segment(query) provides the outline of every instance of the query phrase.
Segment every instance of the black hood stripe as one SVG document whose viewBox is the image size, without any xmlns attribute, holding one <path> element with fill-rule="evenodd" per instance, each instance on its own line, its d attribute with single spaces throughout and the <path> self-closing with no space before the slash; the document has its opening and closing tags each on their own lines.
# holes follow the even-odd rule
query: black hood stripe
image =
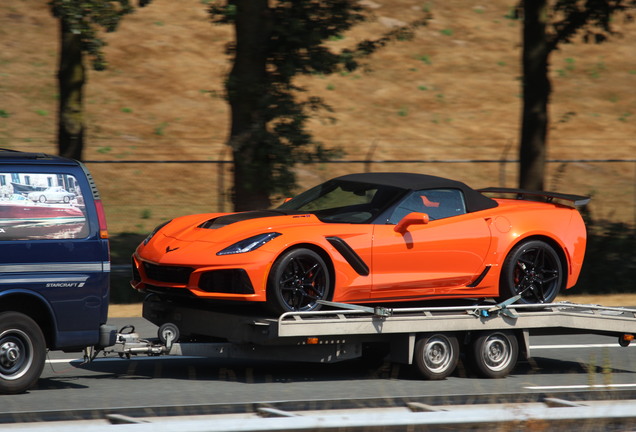
<svg viewBox="0 0 636 432">
<path fill-rule="evenodd" d="M 306 214 L 306 212 L 301 212 L 290 210 L 291 211 L 277 210 L 261 210 L 257 211 L 250 211 L 231 214 L 218 217 L 207 221 L 200 225 L 199 228 L 216 229 L 235 223 L 254 219 L 270 217 L 294 215 L 295 214 Z"/>
</svg>

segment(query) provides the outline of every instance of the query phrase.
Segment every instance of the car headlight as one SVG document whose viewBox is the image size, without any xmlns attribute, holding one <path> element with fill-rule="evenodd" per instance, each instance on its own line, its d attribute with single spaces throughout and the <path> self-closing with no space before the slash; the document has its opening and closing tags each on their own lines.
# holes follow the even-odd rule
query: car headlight
<svg viewBox="0 0 636 432">
<path fill-rule="evenodd" d="M 224 255 L 237 254 L 249 252 L 259 248 L 271 240 L 281 235 L 281 233 L 273 232 L 261 234 L 243 240 L 236 243 L 224 249 L 217 253 L 217 255 Z"/>
<path fill-rule="evenodd" d="M 146 245 L 158 231 L 172 221 L 170 220 L 167 221 L 159 225 L 144 239 L 143 244 Z"/>
</svg>

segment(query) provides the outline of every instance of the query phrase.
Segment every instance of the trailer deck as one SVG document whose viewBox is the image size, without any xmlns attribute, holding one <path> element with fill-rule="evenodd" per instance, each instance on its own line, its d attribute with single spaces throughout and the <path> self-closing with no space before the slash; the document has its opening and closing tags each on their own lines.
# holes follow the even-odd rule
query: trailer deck
<svg viewBox="0 0 636 432">
<path fill-rule="evenodd" d="M 151 298 L 144 302 L 143 317 L 159 326 L 158 339 L 142 339 L 133 330 L 119 332 L 115 345 L 104 350 L 105 354 L 132 355 L 184 355 L 223 358 L 248 358 L 318 362 L 334 362 L 361 357 L 367 344 L 385 344 L 393 362 L 415 364 L 425 378 L 441 379 L 453 372 L 461 350 L 481 375 L 494 378 L 506 376 L 515 365 L 519 354 L 530 357 L 529 336 L 545 334 L 599 334 L 617 337 L 617 344 L 628 346 L 636 334 L 636 309 L 586 305 L 563 302 L 538 305 L 514 305 L 514 299 L 498 304 L 458 306 L 390 308 L 324 302 L 325 310 L 306 312 L 289 312 L 277 317 L 268 317 L 225 308 L 221 310 L 155 300 Z"/>
</svg>

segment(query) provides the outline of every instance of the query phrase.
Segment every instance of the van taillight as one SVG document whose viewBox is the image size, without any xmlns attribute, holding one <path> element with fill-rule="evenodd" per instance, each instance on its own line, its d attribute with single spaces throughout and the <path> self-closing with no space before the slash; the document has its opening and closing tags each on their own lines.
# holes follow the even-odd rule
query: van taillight
<svg viewBox="0 0 636 432">
<path fill-rule="evenodd" d="M 95 200 L 95 205 L 97 212 L 98 217 L 99 229 L 100 238 L 106 239 L 109 237 L 107 227 L 105 214 L 103 206 L 101 200 Z"/>
</svg>

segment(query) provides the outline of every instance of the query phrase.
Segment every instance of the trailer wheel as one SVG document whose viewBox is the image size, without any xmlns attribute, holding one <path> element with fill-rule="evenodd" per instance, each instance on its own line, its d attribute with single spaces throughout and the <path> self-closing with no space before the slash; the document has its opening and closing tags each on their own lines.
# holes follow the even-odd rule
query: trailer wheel
<svg viewBox="0 0 636 432">
<path fill-rule="evenodd" d="M 158 337 L 161 343 L 168 345 L 177 342 L 180 336 L 180 333 L 178 328 L 175 324 L 171 323 L 164 323 L 159 327 L 158 332 Z"/>
<path fill-rule="evenodd" d="M 279 257 L 274 263 L 268 280 L 267 297 L 267 304 L 270 310 L 277 314 L 293 311 L 308 311 L 320 309 L 321 305 L 316 300 L 327 300 L 329 296 L 331 280 L 329 270 L 325 262 L 319 254 L 309 249 L 303 248 L 297 248 L 288 251 Z"/>
<path fill-rule="evenodd" d="M 38 380 L 44 367 L 46 352 L 46 343 L 40 327 L 29 316 L 16 312 L 2 312 L 0 316 L 0 393 L 9 394 L 21 393 L 29 389 Z"/>
<path fill-rule="evenodd" d="M 459 357 L 459 343 L 455 335 L 439 333 L 435 334 L 425 335 L 416 342 L 414 351 L 415 363 L 419 372 L 424 378 L 432 380 L 440 380 L 449 376 L 455 369 L 457 365 Z"/>
<path fill-rule="evenodd" d="M 633 338 L 632 339 L 631 335 L 623 335 L 618 338 L 619 345 L 622 347 L 628 347 L 630 344 Z"/>
<path fill-rule="evenodd" d="M 516 337 L 513 333 L 504 331 L 483 333 L 475 339 L 472 345 L 472 359 L 476 368 L 477 373 L 484 377 L 491 378 L 502 378 L 508 375 L 516 365 L 518 354 L 518 342 Z"/>
</svg>

